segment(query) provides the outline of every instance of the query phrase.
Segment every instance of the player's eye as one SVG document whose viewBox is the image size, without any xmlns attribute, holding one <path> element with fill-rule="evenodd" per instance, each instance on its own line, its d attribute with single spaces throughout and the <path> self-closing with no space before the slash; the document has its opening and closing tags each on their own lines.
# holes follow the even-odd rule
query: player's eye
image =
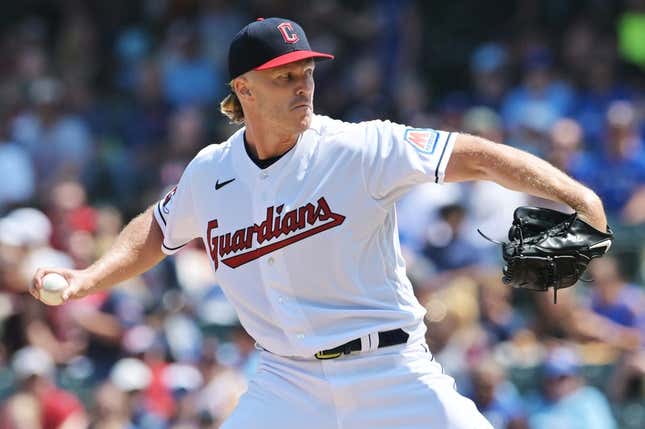
<svg viewBox="0 0 645 429">
<path fill-rule="evenodd" d="M 278 79 L 282 80 L 286 80 L 287 81 L 291 79 L 291 73 L 283 73 L 278 76 Z"/>
</svg>

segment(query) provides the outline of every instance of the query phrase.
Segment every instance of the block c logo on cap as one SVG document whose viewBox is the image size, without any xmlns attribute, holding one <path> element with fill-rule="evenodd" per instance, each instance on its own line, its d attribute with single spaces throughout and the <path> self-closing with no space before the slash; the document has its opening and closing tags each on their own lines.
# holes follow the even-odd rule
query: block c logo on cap
<svg viewBox="0 0 645 429">
<path fill-rule="evenodd" d="M 280 31 L 283 38 L 285 42 L 291 44 L 295 43 L 299 41 L 299 36 L 294 30 L 292 24 L 289 22 L 283 22 L 277 26 L 278 30 Z"/>
</svg>

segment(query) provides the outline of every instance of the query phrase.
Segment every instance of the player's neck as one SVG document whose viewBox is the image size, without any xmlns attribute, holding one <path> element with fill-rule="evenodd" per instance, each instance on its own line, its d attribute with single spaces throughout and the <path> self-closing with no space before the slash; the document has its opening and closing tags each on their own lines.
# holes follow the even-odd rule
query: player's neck
<svg viewBox="0 0 645 429">
<path fill-rule="evenodd" d="M 246 123 L 245 139 L 248 146 L 248 150 L 260 160 L 276 157 L 280 156 L 290 150 L 297 142 L 299 134 L 290 133 L 271 127 L 265 127 L 254 124 Z"/>
</svg>

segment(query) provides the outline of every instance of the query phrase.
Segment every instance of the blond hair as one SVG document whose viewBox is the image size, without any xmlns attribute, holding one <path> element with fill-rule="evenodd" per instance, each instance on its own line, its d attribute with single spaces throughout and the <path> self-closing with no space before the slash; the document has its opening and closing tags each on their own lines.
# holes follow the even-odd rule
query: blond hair
<svg viewBox="0 0 645 429">
<path fill-rule="evenodd" d="M 244 117 L 244 113 L 240 101 L 235 93 L 231 88 L 231 92 L 221 101 L 220 105 L 220 109 L 221 113 L 228 117 L 231 123 L 236 124 L 242 124 L 245 122 Z"/>
</svg>

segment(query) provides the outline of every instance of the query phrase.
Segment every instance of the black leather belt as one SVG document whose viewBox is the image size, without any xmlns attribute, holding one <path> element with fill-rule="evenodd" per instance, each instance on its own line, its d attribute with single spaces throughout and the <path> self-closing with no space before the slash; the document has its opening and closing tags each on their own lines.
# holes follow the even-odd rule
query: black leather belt
<svg viewBox="0 0 645 429">
<path fill-rule="evenodd" d="M 349 354 L 354 351 L 362 351 L 361 339 L 359 338 L 350 341 L 340 346 L 330 349 L 321 351 L 316 353 L 315 357 L 320 360 L 331 359 L 337 358 L 344 354 Z M 379 342 L 378 348 L 381 348 L 406 343 L 410 335 L 401 329 L 396 329 L 388 331 L 378 332 Z"/>
</svg>

